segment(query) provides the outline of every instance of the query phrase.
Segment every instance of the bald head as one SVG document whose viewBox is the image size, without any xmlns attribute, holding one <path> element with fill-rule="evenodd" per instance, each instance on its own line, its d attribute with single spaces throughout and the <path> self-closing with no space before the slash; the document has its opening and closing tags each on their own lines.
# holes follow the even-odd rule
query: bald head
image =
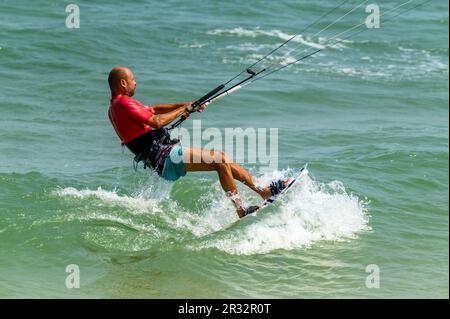
<svg viewBox="0 0 450 319">
<path fill-rule="evenodd" d="M 108 81 L 112 96 L 119 95 L 124 95 L 133 96 L 136 88 L 136 82 L 134 78 L 133 74 L 131 70 L 125 67 L 114 67 L 110 72 L 108 77 Z"/>
</svg>

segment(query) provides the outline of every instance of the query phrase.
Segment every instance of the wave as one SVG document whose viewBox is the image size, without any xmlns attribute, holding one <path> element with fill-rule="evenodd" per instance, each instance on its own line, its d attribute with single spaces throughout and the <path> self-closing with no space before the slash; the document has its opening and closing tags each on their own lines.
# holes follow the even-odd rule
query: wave
<svg viewBox="0 0 450 319">
<path fill-rule="evenodd" d="M 279 249 L 288 250 L 309 247 L 319 241 L 340 241 L 355 238 L 358 232 L 369 229 L 368 200 L 360 200 L 357 196 L 347 193 L 342 183 L 335 181 L 327 184 L 319 183 L 308 177 L 298 183 L 294 187 L 279 203 L 255 216 L 250 216 L 216 237 L 190 247 L 194 249 L 216 248 L 228 253 L 240 255 L 263 254 Z"/>
<path fill-rule="evenodd" d="M 193 48 L 197 49 L 198 48 L 202 48 L 206 46 L 208 46 L 208 44 L 206 43 L 199 43 L 195 42 L 193 43 L 184 43 L 179 45 L 180 48 L 188 48 L 192 49 Z"/>
<path fill-rule="evenodd" d="M 158 204 L 158 200 L 154 199 L 150 199 L 143 196 L 131 196 L 119 195 L 115 190 L 111 191 L 105 190 L 99 187 L 95 190 L 85 189 L 79 190 L 75 188 L 71 187 L 66 188 L 58 189 L 53 192 L 56 195 L 62 197 L 71 197 L 83 200 L 84 199 L 92 198 L 93 197 L 111 205 L 117 205 L 122 207 L 126 207 L 129 211 L 137 213 L 152 212 Z"/>
<path fill-rule="evenodd" d="M 119 195 L 114 191 L 109 191 L 99 188 L 95 190 L 78 190 L 71 187 L 55 190 L 55 194 L 62 197 L 73 197 L 79 199 L 95 198 L 110 205 L 119 205 L 133 214 L 148 214 L 144 225 L 140 225 L 130 217 L 126 218 L 108 214 L 91 213 L 81 219 L 85 221 L 108 221 L 121 224 L 141 232 L 148 232 L 149 237 L 152 233 L 159 238 L 178 238 L 179 244 L 193 250 L 215 248 L 231 254 L 262 254 L 278 249 L 291 249 L 307 247 L 320 240 L 342 240 L 352 238 L 360 231 L 368 228 L 367 202 L 359 200 L 357 196 L 348 194 L 341 182 L 333 182 L 326 184 L 314 181 L 309 176 L 299 183 L 278 203 L 255 216 L 251 216 L 233 225 L 238 219 L 230 202 L 223 194 L 218 181 L 208 188 L 204 195 L 199 198 L 200 209 L 187 208 L 177 203 L 176 199 L 151 199 L 140 196 Z M 259 182 L 264 185 L 274 179 L 289 175 L 291 171 L 277 171 L 260 176 Z M 247 189 L 242 189 L 242 197 L 256 204 L 260 199 Z M 152 215 L 158 215 L 158 221 L 156 221 Z"/>
<path fill-rule="evenodd" d="M 358 62 L 353 55 L 349 56 L 338 56 L 336 63 L 323 62 L 316 58 L 312 64 L 307 61 L 302 61 L 291 67 L 295 70 L 314 73 L 339 74 L 344 76 L 357 77 L 364 79 L 383 79 L 393 81 L 428 78 L 440 74 L 448 77 L 448 52 L 435 52 L 422 49 L 408 48 L 402 45 L 394 47 L 384 43 L 376 43 L 366 40 L 361 40 L 357 42 L 336 38 L 337 43 L 329 43 L 332 36 L 308 37 L 299 35 L 293 39 L 291 44 L 286 46 L 267 58 L 267 63 L 282 66 L 295 62 L 299 58 L 312 52 L 316 49 L 332 48 L 334 50 L 341 51 L 347 49 L 347 44 L 356 44 L 360 50 L 364 50 Z M 262 58 L 276 46 L 259 39 L 257 43 L 243 43 L 227 46 L 220 51 L 232 52 L 236 50 L 237 54 L 229 54 L 222 57 L 222 62 L 226 64 L 252 64 Z M 285 41 L 294 36 L 279 30 L 272 30 L 268 31 L 257 28 L 253 30 L 238 27 L 231 29 L 216 29 L 208 31 L 208 35 L 245 37 L 249 38 L 270 37 Z M 384 54 L 367 54 L 377 47 Z M 242 52 L 249 52 L 247 56 L 242 56 Z"/>
<path fill-rule="evenodd" d="M 275 204 L 255 216 L 251 216 L 239 221 L 231 202 L 224 195 L 218 181 L 205 186 L 197 202 L 198 207 L 185 207 L 178 202 L 176 197 L 149 198 L 144 195 L 147 189 L 142 189 L 140 193 L 132 195 L 118 194 L 115 190 L 109 191 L 99 188 L 95 190 L 78 190 L 71 187 L 55 190 L 54 194 L 61 197 L 72 197 L 82 201 L 94 198 L 108 205 L 122 207 L 132 214 L 125 217 L 118 217 L 115 212 L 107 213 L 90 212 L 84 217 L 78 217 L 85 221 L 110 221 L 112 225 L 121 224 L 154 239 L 144 240 L 142 248 L 134 241 L 132 250 L 147 249 L 155 244 L 164 246 L 168 242 L 174 243 L 191 250 L 198 250 L 215 248 L 230 254 L 263 254 L 278 249 L 295 249 L 309 247 L 316 242 L 324 240 L 331 241 L 347 240 L 356 237 L 358 232 L 369 229 L 368 202 L 360 199 L 355 195 L 348 193 L 342 183 L 334 181 L 325 185 L 306 176 L 304 180 L 296 184 L 294 188 Z M 293 175 L 292 170 L 269 172 L 259 177 L 259 182 L 264 185 L 274 179 Z M 242 197 L 250 204 L 261 202 L 261 199 L 248 189 L 241 187 Z M 108 236 L 109 245 L 104 245 L 111 248 L 115 237 Z M 87 203 L 80 203 L 80 206 L 85 207 Z M 94 238 L 91 234 L 88 238 Z"/>
<path fill-rule="evenodd" d="M 293 34 L 289 34 L 279 30 L 272 30 L 268 31 L 257 28 L 253 30 L 248 30 L 241 27 L 230 29 L 217 29 L 211 30 L 206 33 L 209 35 L 228 35 L 242 37 L 249 37 L 254 38 L 262 36 L 273 37 L 285 41 L 290 40 L 292 37 L 291 43 L 297 43 L 301 44 L 317 49 L 325 49 L 325 43 L 328 42 L 328 39 L 324 37 L 319 37 L 318 42 L 314 42 L 311 37 L 306 37 L 300 34 L 296 36 Z M 352 41 L 346 40 L 342 40 L 342 42 L 350 42 Z"/>
<path fill-rule="evenodd" d="M 289 34 L 279 30 L 272 30 L 268 31 L 256 28 L 255 30 L 248 30 L 241 27 L 238 27 L 233 29 L 217 29 L 211 30 L 206 33 L 209 35 L 220 35 L 256 38 L 262 36 L 276 38 L 280 40 L 285 41 L 290 40 L 290 43 L 297 43 L 296 49 L 297 48 L 302 45 L 308 48 L 319 49 L 325 49 L 327 45 L 331 38 L 325 37 L 318 37 L 315 39 L 309 36 L 305 36 L 301 34 L 293 35 L 295 34 Z M 350 40 L 338 39 L 333 39 L 339 42 L 338 44 L 330 44 L 329 47 L 340 49 L 344 47 L 344 43 L 354 43 Z M 257 47 L 265 49 L 269 46 L 273 49 L 274 47 L 273 45 L 257 45 Z M 245 44 L 246 47 L 250 46 L 250 44 Z M 239 49 L 239 45 L 235 47 Z M 232 48 L 232 46 L 228 46 L 228 48 Z"/>
</svg>

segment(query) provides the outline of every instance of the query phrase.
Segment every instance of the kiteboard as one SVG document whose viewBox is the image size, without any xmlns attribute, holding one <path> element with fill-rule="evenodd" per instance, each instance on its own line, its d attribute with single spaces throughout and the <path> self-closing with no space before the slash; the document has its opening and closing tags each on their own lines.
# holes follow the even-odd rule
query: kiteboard
<svg viewBox="0 0 450 319">
<path fill-rule="evenodd" d="M 293 187 L 296 183 L 309 173 L 308 172 L 307 165 L 305 165 L 296 176 L 296 177 L 289 179 L 288 182 L 287 186 L 279 193 L 275 195 L 273 195 L 269 198 L 263 201 L 263 203 L 253 212 L 245 216 L 244 217 L 244 218 L 251 215 L 254 215 L 260 212 L 275 202 Z"/>
</svg>

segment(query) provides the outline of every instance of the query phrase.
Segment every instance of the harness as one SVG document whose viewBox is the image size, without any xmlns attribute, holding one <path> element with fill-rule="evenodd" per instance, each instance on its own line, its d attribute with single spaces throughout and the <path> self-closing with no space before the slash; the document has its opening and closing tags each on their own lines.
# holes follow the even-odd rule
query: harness
<svg viewBox="0 0 450 319">
<path fill-rule="evenodd" d="M 171 139 L 169 132 L 166 128 L 155 129 L 144 134 L 127 144 L 127 147 L 136 155 L 133 159 L 133 167 L 135 171 L 137 171 L 139 162 L 144 161 L 144 170 L 149 166 L 155 170 L 161 175 L 165 159 L 174 145 L 179 143 L 180 139 Z"/>
</svg>

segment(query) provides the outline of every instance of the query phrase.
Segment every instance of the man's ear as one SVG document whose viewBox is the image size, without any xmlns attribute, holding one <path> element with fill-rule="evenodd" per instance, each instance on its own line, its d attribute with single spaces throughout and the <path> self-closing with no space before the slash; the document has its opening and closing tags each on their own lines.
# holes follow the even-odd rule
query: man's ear
<svg viewBox="0 0 450 319">
<path fill-rule="evenodd" d="M 127 81 L 125 79 L 121 79 L 120 82 L 120 86 L 126 88 L 127 86 Z"/>
</svg>

